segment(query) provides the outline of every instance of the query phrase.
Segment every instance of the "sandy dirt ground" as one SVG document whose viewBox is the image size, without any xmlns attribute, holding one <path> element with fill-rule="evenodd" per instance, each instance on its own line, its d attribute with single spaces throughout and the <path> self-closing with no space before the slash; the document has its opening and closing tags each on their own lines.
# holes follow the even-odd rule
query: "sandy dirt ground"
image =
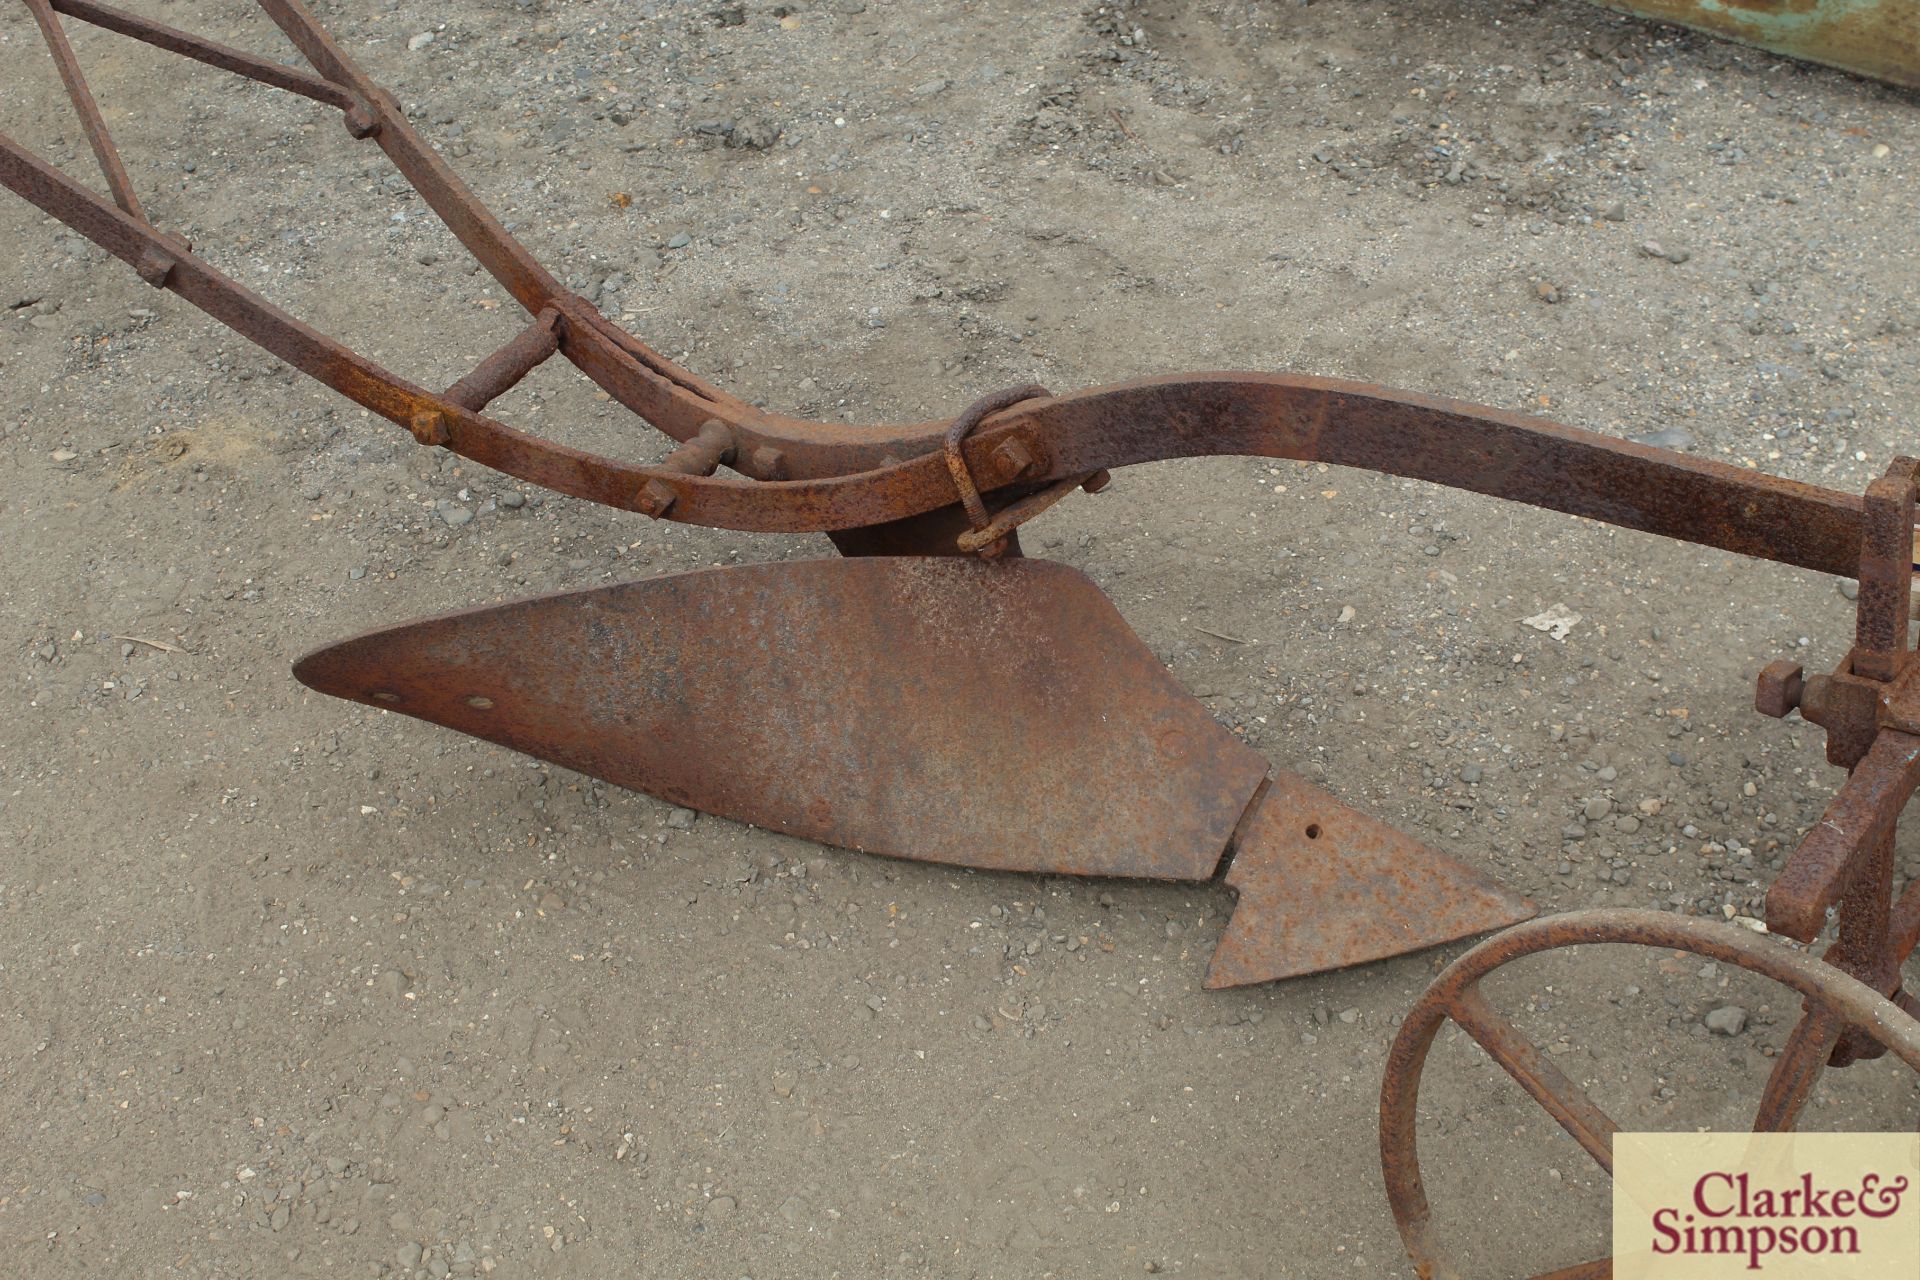
<svg viewBox="0 0 1920 1280">
<path fill-rule="evenodd" d="M 432 451 L 302 379 L 11 196 L 0 203 L 0 1262 L 7 1276 L 1408 1277 L 1378 1172 L 1374 1110 L 1386 1044 L 1451 949 L 1269 987 L 1206 994 L 1200 978 L 1233 901 L 1227 890 L 967 873 L 834 851 L 683 811 L 417 722 L 308 694 L 288 674 L 305 649 L 396 618 L 692 567 L 831 554 L 825 539 L 711 533 L 552 498 Z M 1915 440 L 1920 387 L 1920 99 L 1566 0 L 1067 2 L 356 0 L 318 13 L 535 252 L 613 317 L 755 402 L 851 422 L 946 416 L 978 394 L 1032 378 L 1058 389 L 1186 369 L 1302 370 L 1457 396 L 1857 492 Z M 1036 521 L 1026 546 L 1091 574 L 1188 689 L 1267 756 L 1557 910 L 1609 904 L 1744 917 L 1839 781 L 1814 727 L 1752 712 L 1753 673 L 1782 655 L 1828 670 L 1851 640 L 1851 584 L 1372 474 L 1235 458 L 1140 468 Z M 75 25 L 74 41 L 150 211 L 242 281 L 423 385 L 444 386 L 521 322 L 385 161 L 321 108 Z M 1496 1000 L 1627 1128 L 1740 1127 L 1798 1009 L 1781 990 L 1698 959 L 1591 947 L 1503 974 Z M 1469 1041 L 1445 1033 L 1427 1070 L 1422 1146 L 1439 1223 L 1477 1275 L 1532 1273 L 1606 1251 L 1606 1179 Z M 26 10 L 0 11 L 0 129 L 91 182 L 98 177 Z M 494 407 L 509 423 L 640 459 L 666 446 L 557 360 Z M 1807 1126 L 1910 1129 L 1920 1100 L 1913 1074 L 1882 1059 L 1821 1081 Z M 128 0 L 140 13 L 290 60 L 272 26 L 239 0 Z M 1520 623 L 1558 604 L 1580 617 L 1561 641 Z M 1920 843 L 1902 841 L 1900 880 L 1920 874 Z"/>
</svg>

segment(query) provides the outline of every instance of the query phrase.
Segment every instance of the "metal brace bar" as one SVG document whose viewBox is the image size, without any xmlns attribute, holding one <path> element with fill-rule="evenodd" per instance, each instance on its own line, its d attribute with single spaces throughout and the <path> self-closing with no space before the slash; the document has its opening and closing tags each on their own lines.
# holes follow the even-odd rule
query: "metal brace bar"
<svg viewBox="0 0 1920 1280">
<path fill-rule="evenodd" d="M 53 10 L 101 28 L 217 68 L 300 95 L 344 111 L 354 106 L 354 99 L 343 88 L 327 80 L 147 19 L 89 0 L 47 0 Z"/>
<path fill-rule="evenodd" d="M 538 314 L 533 322 L 447 389 L 443 398 L 477 413 L 514 386 L 559 349 L 559 312 L 549 307 Z"/>
<path fill-rule="evenodd" d="M 1889 832 L 1916 786 L 1920 786 L 1920 738 L 1894 730 L 1883 730 L 1778 876 L 1766 897 L 1766 920 L 1771 930 L 1803 942 L 1811 942 L 1823 928 L 1827 908 L 1837 900 L 1857 868 L 1860 854 Z"/>
<path fill-rule="evenodd" d="M 132 182 L 113 145 L 103 119 L 57 16 L 47 0 L 26 0 L 27 6 L 38 23 L 116 203 L 122 210 L 145 223 L 147 219 L 134 192 Z"/>
</svg>

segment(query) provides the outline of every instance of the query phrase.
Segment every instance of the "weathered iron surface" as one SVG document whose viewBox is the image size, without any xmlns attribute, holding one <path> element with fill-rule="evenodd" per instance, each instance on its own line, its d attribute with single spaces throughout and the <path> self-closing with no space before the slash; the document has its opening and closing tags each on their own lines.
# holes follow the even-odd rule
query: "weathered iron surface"
<svg viewBox="0 0 1920 1280">
<path fill-rule="evenodd" d="M 122 207 L 117 207 L 0 135 L 0 182 L 240 333 L 429 445 L 446 448 L 530 483 L 611 506 L 683 522 L 747 530 L 839 532 L 841 545 L 867 552 L 934 554 L 955 520 L 939 513 L 973 498 L 977 506 L 953 536 L 975 552 L 1014 545 L 1010 530 L 1022 518 L 1111 468 L 1180 457 L 1237 454 L 1320 461 L 1412 477 L 1846 576 L 1857 572 L 1861 502 L 1856 497 L 1460 402 L 1400 393 L 1367 384 L 1280 375 L 1214 374 L 1147 380 L 1057 397 L 1007 398 L 953 422 L 868 426 L 809 421 L 763 412 L 668 361 L 560 284 L 477 200 L 387 94 L 359 70 L 297 0 L 259 1 L 318 74 L 297 71 L 86 0 L 31 0 Z M 144 219 L 53 14 L 57 12 L 297 93 L 339 110 L 350 135 L 377 144 L 482 265 L 525 307 L 536 322 L 441 395 L 422 389 L 312 329 L 214 269 Z M 491 397 L 555 349 L 624 405 L 678 442 L 693 441 L 710 422 L 725 427 L 732 445 L 726 464 L 739 478 L 593 455 L 515 430 L 479 412 Z M 962 424 L 956 462 L 944 442 Z"/>
<path fill-rule="evenodd" d="M 1791 1130 L 1822 1072 L 1893 1052 L 1920 1071 L 1920 1001 L 1902 988 L 1902 967 L 1920 942 L 1920 888 L 1913 884 L 1894 897 L 1894 844 L 1898 820 L 1920 783 L 1920 658 L 1908 638 L 1918 463 L 1897 457 L 1866 492 L 1854 646 L 1832 675 L 1807 678 L 1793 662 L 1772 662 L 1759 674 L 1755 704 L 1762 713 L 1782 717 L 1796 710 L 1828 732 L 1828 759 L 1850 770 L 1847 781 L 1788 861 L 1765 898 L 1769 929 L 1809 944 L 1824 932 L 1837 905 L 1837 938 L 1817 960 L 1746 933 L 1651 913 L 1591 912 L 1522 925 L 1479 945 L 1441 975 L 1402 1026 L 1382 1085 L 1381 1142 L 1389 1196 L 1409 1253 L 1422 1277 L 1453 1274 L 1436 1242 L 1419 1176 L 1414 1129 L 1419 1074 L 1435 1032 L 1451 1017 L 1606 1169 L 1613 1122 L 1482 998 L 1477 984 L 1488 972 L 1514 958 L 1555 947 L 1607 941 L 1676 948 L 1735 963 L 1793 987 L 1804 997 L 1802 1016 L 1782 1046 L 1755 1110 L 1755 1131 Z M 1560 1274 L 1607 1275 L 1611 1267 L 1604 1260 Z"/>
<path fill-rule="evenodd" d="M 320 691 L 429 720 L 679 804 L 859 851 L 991 869 L 1187 880 L 1210 879 L 1267 766 L 1181 689 L 1092 582 L 1071 567 L 1042 561 L 890 558 L 753 564 L 532 599 L 380 630 L 315 652 L 295 665 L 297 678 Z"/>
<path fill-rule="evenodd" d="M 1824 64 L 1911 88 L 1920 88 L 1920 0 L 1593 0 L 1603 6 L 1624 13 L 1683 25 L 1798 59 Z"/>
<path fill-rule="evenodd" d="M 1818 822 L 1808 832 L 1767 893 L 1766 913 L 1769 926 L 1775 931 L 1809 944 L 1825 928 L 1828 909 L 1860 880 L 1862 852 L 1888 840 L 1901 811 L 1920 782 L 1920 738 L 1896 731 L 1879 733 L 1871 750 L 1855 767 Z"/>
<path fill-rule="evenodd" d="M 1831 675 L 1804 677 L 1796 664 L 1771 664 L 1760 673 L 1755 705 L 1766 714 L 1786 715 L 1797 707 L 1807 721 L 1827 730 L 1827 758 L 1851 771 L 1845 784 L 1790 858 L 1766 896 L 1766 922 L 1776 931 L 1809 944 L 1824 930 L 1830 909 L 1838 905 L 1838 936 L 1822 959 L 1899 1003 L 1913 1000 L 1902 988 L 1901 968 L 1920 942 L 1920 894 L 1911 885 L 1895 900 L 1893 843 L 1900 817 L 1920 783 L 1920 657 L 1911 646 L 1909 617 L 1919 462 L 1901 456 L 1867 489 L 1861 531 L 1860 576 L 1854 646 Z M 1823 1026 L 1821 1036 L 1796 1033 L 1795 1045 L 1830 1046 L 1830 1062 L 1837 1067 L 1881 1053 L 1879 1046 L 1854 1033 Z M 1782 1104 L 1773 1088 L 1769 1104 Z"/>
<path fill-rule="evenodd" d="M 1299 976 L 1403 954 L 1512 925 L 1534 916 L 1532 905 L 1437 850 L 1347 806 L 1304 779 L 1283 771 L 1274 777 L 1240 832 L 1227 881 L 1240 897 L 1205 978 L 1208 988 L 1223 988 Z"/>
<path fill-rule="evenodd" d="M 1590 910 L 1524 923 L 1485 940 L 1454 961 L 1432 984 L 1403 1021 L 1391 1047 L 1381 1089 L 1379 1133 L 1385 1189 L 1404 1244 L 1421 1280 L 1460 1276 L 1436 1226 L 1421 1174 L 1417 1126 L 1420 1078 L 1437 1033 L 1450 1019 L 1471 1037 L 1605 1170 L 1611 1171 L 1610 1137 L 1620 1126 L 1513 1024 L 1492 1008 L 1479 986 L 1492 972 L 1513 961 L 1561 947 L 1621 944 L 1688 952 L 1761 975 L 1798 992 L 1810 1010 L 1801 1030 L 1816 1022 L 1815 1034 L 1802 1036 L 1798 1029 L 1776 1062 L 1773 1079 L 1756 1117 L 1755 1130 L 1791 1128 L 1831 1045 L 1842 1030 L 1885 1048 L 1920 1073 L 1920 1023 L 1881 993 L 1816 958 L 1739 927 L 1652 911 Z M 1602 1259 L 1543 1274 L 1539 1280 L 1610 1276 L 1611 1260 Z M 1471 1234 L 1476 1219 L 1465 1214 L 1459 1233 Z"/>
<path fill-rule="evenodd" d="M 1829 758 L 1850 768 L 1885 759 L 1920 728 L 1920 691 L 1904 614 L 1915 465 L 1902 459 L 1864 499 L 1495 410 L 1352 382 L 1269 374 L 1206 374 L 1138 381 L 1054 397 L 1033 386 L 986 397 L 952 421 L 863 427 L 767 414 L 667 360 L 561 285 L 468 190 L 387 93 L 357 68 L 298 0 L 259 0 L 314 72 L 283 66 L 87 0 L 24 0 L 43 32 L 113 195 L 106 200 L 0 135 L 0 182 L 128 262 L 153 286 L 168 289 L 414 436 L 545 488 L 661 518 L 745 530 L 830 531 L 845 553 L 912 557 L 889 570 L 757 569 L 728 586 L 704 577 L 491 611 L 343 646 L 364 686 L 373 653 L 414 661 L 429 638 L 491 655 L 468 676 L 515 672 L 520 693 L 455 691 L 430 666 L 398 667 L 415 712 L 710 808 L 841 843 L 969 863 L 1196 877 L 1209 872 L 1260 773 L 1256 761 L 1187 702 L 1083 578 L 1060 597 L 1100 602 L 1070 615 L 1038 602 L 1046 569 L 982 578 L 978 566 L 930 567 L 931 555 L 1018 556 L 1017 524 L 1082 486 L 1097 491 L 1110 468 L 1181 457 L 1236 454 L 1326 462 L 1421 479 L 1863 581 L 1856 651 L 1830 677 L 1777 668 L 1762 682 L 1760 705 L 1827 726 Z M 74 17 L 339 109 L 348 135 L 377 144 L 476 258 L 528 311 L 532 323 L 440 394 L 414 385 L 302 323 L 214 269 L 147 219 L 58 19 Z M 1235 881 L 1243 896 L 1215 977 L 1319 968 L 1499 923 L 1521 908 L 1436 854 L 1336 806 L 1339 859 L 1305 846 L 1278 815 L 1297 780 L 1281 780 L 1245 825 Z M 1886 809 L 1912 787 L 1876 764 L 1842 796 L 1848 820 L 1801 854 L 1778 890 L 1781 922 L 1805 934 L 1838 894 L 1847 921 L 1834 961 L 1887 990 L 1887 956 L 1920 935 L 1920 898 L 1884 902 Z M 588 453 L 517 431 L 481 411 L 531 369 L 557 353 L 680 446 L 653 466 Z M 576 695 L 637 716 L 658 707 L 584 659 L 597 654 L 709 673 L 677 694 L 689 721 L 655 720 L 600 744 L 581 734 Z M 834 661 L 811 687 L 749 625 L 792 640 L 834 602 L 883 606 L 885 616 L 818 637 Z M 1135 739 L 1094 717 L 1099 706 L 1202 724 L 1150 781 Z M 931 622 L 982 641 L 991 599 L 1033 601 L 1017 649 L 961 658 Z M 1028 842 L 1015 854 L 961 822 L 960 782 L 981 788 L 982 811 Z M 838 746 L 783 773 L 765 764 L 776 721 L 792 743 Z M 1434 891 L 1412 868 L 1453 888 L 1435 918 L 1414 923 L 1395 897 Z M 1121 654 L 1139 689 L 1073 663 L 1064 655 L 1085 650 Z M 518 657 L 491 644 L 517 608 L 541 626 Z M 944 791 L 920 812 L 878 781 L 904 782 L 916 769 Z M 778 695 L 795 680 L 812 690 L 805 736 Z M 1018 732 L 992 709 L 1014 707 L 1057 720 Z M 1811 4 L 1741 0 L 1741 10 L 1804 14 Z M 839 705 L 825 694 L 859 676 L 864 698 Z M 735 711 L 746 715 L 734 739 L 706 738 Z M 877 708 L 895 711 L 891 749 L 874 727 Z M 1146 825 L 1151 811 L 1173 843 L 1156 853 Z M 1079 756 L 1061 747 L 1098 723 Z M 1831 13 L 1896 10 L 1862 1 Z M 1200 808 L 1183 818 L 1168 817 L 1197 794 Z M 940 579 L 949 593 L 906 590 Z M 1317 921 L 1312 902 L 1342 905 Z M 517 705 L 519 718 L 476 714 Z"/>
</svg>

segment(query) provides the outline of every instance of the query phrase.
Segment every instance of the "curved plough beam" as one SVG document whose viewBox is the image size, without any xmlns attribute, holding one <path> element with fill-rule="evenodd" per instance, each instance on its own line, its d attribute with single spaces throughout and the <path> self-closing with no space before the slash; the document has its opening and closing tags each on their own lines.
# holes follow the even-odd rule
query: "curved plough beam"
<svg viewBox="0 0 1920 1280">
<path fill-rule="evenodd" d="M 0 134 L 0 182 L 270 352 L 416 436 L 534 485 L 606 505 L 698 525 L 753 531 L 841 531 L 889 524 L 955 504 L 956 479 L 941 451 L 946 422 L 854 427 L 765 413 L 666 360 L 562 286 L 485 208 L 409 122 L 395 100 L 354 65 L 298 0 L 259 1 L 318 74 L 297 71 L 88 0 L 30 0 L 79 102 L 91 102 L 54 17 L 61 13 L 338 108 L 351 135 L 376 142 L 465 246 L 535 318 L 529 330 L 442 394 L 416 386 L 316 331 L 219 272 L 146 220 L 136 201 L 109 202 Z M 1122 466 L 1181 457 L 1236 454 L 1325 462 L 1417 478 L 1801 567 L 1857 576 L 1861 501 L 1850 495 L 1448 399 L 1394 392 L 1374 385 L 1295 376 L 1227 373 L 1152 379 L 1026 402 L 988 419 L 963 442 L 965 466 L 979 491 L 1027 492 Z M 724 437 L 697 465 L 647 466 L 580 451 L 514 429 L 481 413 L 487 402 L 557 351 L 624 405 L 683 445 L 711 431 Z M 118 168 L 103 123 L 81 114 L 109 176 Z M 745 479 L 710 475 L 722 461 Z"/>
</svg>

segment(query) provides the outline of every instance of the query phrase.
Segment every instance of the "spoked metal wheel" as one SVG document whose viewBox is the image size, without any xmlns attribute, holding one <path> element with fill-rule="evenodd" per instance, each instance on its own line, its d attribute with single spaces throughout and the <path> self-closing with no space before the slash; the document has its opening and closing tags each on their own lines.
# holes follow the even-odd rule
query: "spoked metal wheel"
<svg viewBox="0 0 1920 1280">
<path fill-rule="evenodd" d="M 1549 917 L 1513 927 L 1479 944 L 1448 967 L 1425 992 L 1405 1020 L 1391 1048 L 1382 1087 L 1380 1137 L 1385 1187 L 1405 1246 L 1423 1280 L 1455 1280 L 1462 1275 L 1441 1246 L 1422 1181 L 1416 1133 L 1420 1080 L 1429 1049 L 1449 1019 L 1483 1048 L 1610 1176 L 1612 1169 L 1611 1137 L 1620 1127 L 1514 1025 L 1489 1004 L 1479 985 L 1491 972 L 1515 960 L 1559 948 L 1598 944 L 1619 944 L 1687 952 L 1760 975 L 1799 993 L 1806 1011 L 1779 1055 L 1754 1119 L 1755 1131 L 1791 1130 L 1838 1037 L 1851 1028 L 1875 1040 L 1920 1073 L 1920 1022 L 1872 989 L 1814 957 L 1737 927 L 1650 911 L 1596 910 Z M 1612 1275 L 1610 1257 L 1540 1275 L 1536 1280 L 1594 1280 Z"/>
</svg>

